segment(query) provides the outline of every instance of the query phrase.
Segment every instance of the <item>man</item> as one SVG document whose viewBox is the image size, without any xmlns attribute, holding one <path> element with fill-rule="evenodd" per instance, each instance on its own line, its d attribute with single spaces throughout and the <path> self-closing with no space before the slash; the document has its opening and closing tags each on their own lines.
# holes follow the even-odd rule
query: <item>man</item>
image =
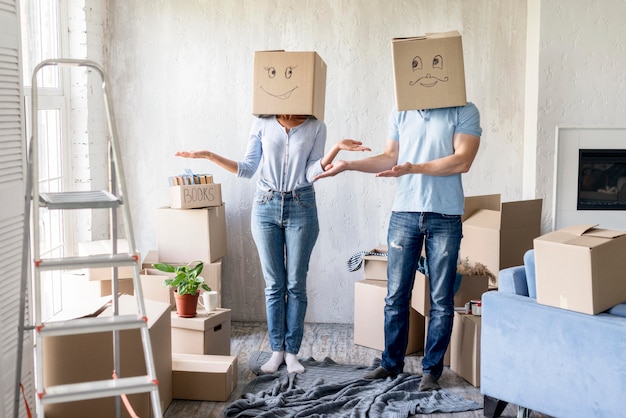
<svg viewBox="0 0 626 418">
<path fill-rule="evenodd" d="M 422 361 L 423 375 L 419 390 L 439 389 L 438 380 L 443 371 L 443 359 L 450 340 L 454 311 L 454 288 L 460 243 L 462 236 L 463 193 L 461 175 L 469 170 L 478 150 L 481 132 L 478 109 L 470 102 L 466 106 L 425 110 L 393 111 L 389 123 L 389 133 L 385 151 L 380 155 L 356 161 L 339 161 L 328 166 L 318 178 L 332 176 L 347 170 L 375 173 L 377 177 L 397 177 L 397 189 L 388 230 L 388 292 L 385 302 L 385 348 L 380 366 L 364 377 L 371 379 L 384 378 L 402 373 L 405 353 L 408 341 L 410 298 L 420 255 L 424 244 L 427 267 L 429 273 L 431 306 L 425 354 Z"/>
</svg>

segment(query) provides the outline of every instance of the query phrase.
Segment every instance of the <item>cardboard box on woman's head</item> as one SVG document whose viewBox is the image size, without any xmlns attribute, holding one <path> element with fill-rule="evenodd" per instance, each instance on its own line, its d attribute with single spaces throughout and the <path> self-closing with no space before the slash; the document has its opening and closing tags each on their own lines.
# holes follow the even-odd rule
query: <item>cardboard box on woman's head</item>
<svg viewBox="0 0 626 418">
<path fill-rule="evenodd" d="M 324 118 L 326 82 L 326 64 L 316 52 L 260 51 L 256 51 L 254 58 L 253 104 L 253 114 L 257 116 L 286 114 L 299 115 L 310 115 L 320 120 Z"/>
<path fill-rule="evenodd" d="M 456 31 L 441 33 L 433 33 L 422 36 L 406 38 L 393 38 L 392 43 L 392 49 L 397 110 L 416 110 L 460 106 L 466 105 L 466 97 L 463 53 L 461 35 Z"/>
</svg>

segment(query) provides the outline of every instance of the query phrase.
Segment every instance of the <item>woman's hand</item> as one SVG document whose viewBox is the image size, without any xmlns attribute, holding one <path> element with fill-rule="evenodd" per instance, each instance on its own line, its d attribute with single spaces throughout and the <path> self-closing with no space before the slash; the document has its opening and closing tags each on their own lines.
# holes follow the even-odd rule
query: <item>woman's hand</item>
<svg viewBox="0 0 626 418">
<path fill-rule="evenodd" d="M 201 158 L 210 159 L 211 153 L 211 152 L 204 150 L 200 150 L 202 151 L 180 151 L 175 153 L 175 156 L 177 156 L 185 158 Z"/>
<path fill-rule="evenodd" d="M 340 141 L 339 141 L 336 146 L 337 146 L 339 150 L 358 151 L 371 151 L 371 149 L 367 147 L 362 146 L 362 142 L 349 139 L 344 139 Z"/>
</svg>

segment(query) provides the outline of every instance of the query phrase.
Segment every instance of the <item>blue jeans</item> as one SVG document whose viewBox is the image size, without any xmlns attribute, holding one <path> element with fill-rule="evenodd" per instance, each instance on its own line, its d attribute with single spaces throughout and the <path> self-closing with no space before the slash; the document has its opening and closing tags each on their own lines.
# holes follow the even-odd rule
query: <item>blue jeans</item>
<svg viewBox="0 0 626 418">
<path fill-rule="evenodd" d="M 393 373 L 403 372 L 405 353 L 408 342 L 410 299 L 419 260 L 423 245 L 425 246 L 427 269 L 430 281 L 430 300 L 431 306 L 425 354 L 422 363 L 423 373 L 428 373 L 439 379 L 443 371 L 443 359 L 450 340 L 454 313 L 454 288 L 462 230 L 461 217 L 427 212 L 392 212 L 388 232 L 388 290 L 384 312 L 385 348 L 380 366 Z"/>
<path fill-rule="evenodd" d="M 306 280 L 311 254 L 319 233 L 319 228 L 314 190 L 313 185 L 290 192 L 256 191 L 251 218 L 251 230 L 259 255 L 266 286 L 265 293 L 269 340 L 272 351 L 284 351 L 294 354 L 299 352 L 303 335 L 304 321 L 307 305 L 307 297 Z"/>
</svg>

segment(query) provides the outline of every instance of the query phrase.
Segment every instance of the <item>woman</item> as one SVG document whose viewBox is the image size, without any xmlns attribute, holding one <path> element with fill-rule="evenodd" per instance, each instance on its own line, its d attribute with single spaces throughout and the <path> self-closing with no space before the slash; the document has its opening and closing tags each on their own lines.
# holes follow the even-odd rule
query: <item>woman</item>
<svg viewBox="0 0 626 418">
<path fill-rule="evenodd" d="M 319 228 L 313 180 L 336 156 L 340 150 L 361 151 L 371 151 L 358 141 L 341 140 L 327 154 L 323 155 L 326 139 L 326 126 L 324 122 L 308 116 L 296 115 L 278 115 L 257 118 L 251 130 L 250 138 L 244 160 L 240 162 L 230 160 L 209 151 L 177 152 L 177 156 L 188 158 L 206 158 L 240 177 L 251 178 L 260 166 L 260 176 L 257 184 L 251 218 L 251 230 L 258 251 L 266 286 L 265 290 L 268 331 L 272 356 L 260 369 L 266 373 L 274 372 L 285 362 L 289 373 L 303 373 L 305 369 L 297 359 L 303 335 L 304 321 L 307 306 L 306 279 L 311 253 L 319 233 Z"/>
</svg>

